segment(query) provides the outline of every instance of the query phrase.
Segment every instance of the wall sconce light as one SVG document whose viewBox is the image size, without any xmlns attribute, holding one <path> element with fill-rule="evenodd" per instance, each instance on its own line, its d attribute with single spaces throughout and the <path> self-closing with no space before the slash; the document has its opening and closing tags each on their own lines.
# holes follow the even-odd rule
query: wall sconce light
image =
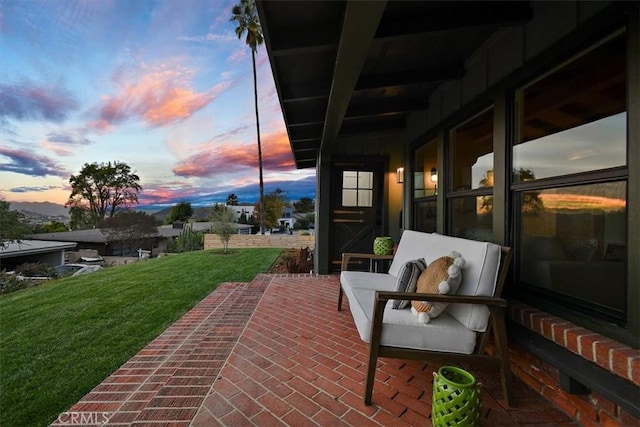
<svg viewBox="0 0 640 427">
<path fill-rule="evenodd" d="M 436 169 L 437 168 L 432 168 L 430 172 L 430 178 L 432 182 L 437 183 L 438 177 L 438 173 Z"/>
<path fill-rule="evenodd" d="M 396 172 L 397 182 L 398 184 L 402 184 L 404 181 L 404 167 L 399 167 Z"/>
</svg>

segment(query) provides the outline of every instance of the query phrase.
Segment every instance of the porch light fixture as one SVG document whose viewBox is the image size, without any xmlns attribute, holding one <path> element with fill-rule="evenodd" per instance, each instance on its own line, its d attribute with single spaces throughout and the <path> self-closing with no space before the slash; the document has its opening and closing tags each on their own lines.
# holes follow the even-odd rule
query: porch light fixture
<svg viewBox="0 0 640 427">
<path fill-rule="evenodd" d="M 432 168 L 430 172 L 430 178 L 432 182 L 437 183 L 438 178 L 438 174 L 436 168 Z"/>
<path fill-rule="evenodd" d="M 403 184 L 404 180 L 404 167 L 399 167 L 396 172 L 397 182 L 399 184 Z"/>
</svg>

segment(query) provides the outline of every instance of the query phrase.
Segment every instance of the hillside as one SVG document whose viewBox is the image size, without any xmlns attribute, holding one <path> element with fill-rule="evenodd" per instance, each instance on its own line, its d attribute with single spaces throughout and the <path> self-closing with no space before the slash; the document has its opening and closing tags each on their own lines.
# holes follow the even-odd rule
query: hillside
<svg viewBox="0 0 640 427">
<path fill-rule="evenodd" d="M 57 217 L 61 216 L 68 217 L 69 215 L 68 209 L 61 205 L 49 202 L 10 202 L 10 210 L 16 210 L 22 212 L 28 212 L 50 217 Z"/>
</svg>

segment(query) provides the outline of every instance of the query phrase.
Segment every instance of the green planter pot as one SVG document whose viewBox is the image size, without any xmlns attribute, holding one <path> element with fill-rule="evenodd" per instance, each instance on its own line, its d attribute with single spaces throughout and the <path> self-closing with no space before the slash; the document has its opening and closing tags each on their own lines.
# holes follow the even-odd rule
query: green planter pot
<svg viewBox="0 0 640 427">
<path fill-rule="evenodd" d="M 375 238 L 373 247 L 373 251 L 375 255 L 388 255 L 392 254 L 393 250 L 393 241 L 391 237 L 385 236 Z"/>
<path fill-rule="evenodd" d="M 443 366 L 434 374 L 432 408 L 432 423 L 433 427 L 448 426 L 480 426 L 481 408 L 480 389 L 473 375 L 462 369 L 450 366 Z"/>
</svg>

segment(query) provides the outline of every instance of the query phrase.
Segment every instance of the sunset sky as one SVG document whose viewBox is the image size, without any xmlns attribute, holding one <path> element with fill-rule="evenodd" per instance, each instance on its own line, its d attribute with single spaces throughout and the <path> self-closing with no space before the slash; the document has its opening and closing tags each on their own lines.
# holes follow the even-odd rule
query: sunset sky
<svg viewBox="0 0 640 427">
<path fill-rule="evenodd" d="M 250 49 L 234 35 L 234 23 L 229 21 L 234 0 L 52 0 L 31 1 L 1 0 L 0 8 L 0 198 L 9 201 L 47 201 L 64 204 L 70 193 L 69 176 L 78 173 L 85 163 L 116 161 L 128 163 L 141 179 L 140 205 L 172 205 L 184 199 L 197 206 L 225 200 L 229 193 L 237 193 L 240 202 L 254 202 L 258 196 L 257 148 Z M 259 102 L 266 192 L 278 186 L 287 190 L 291 200 L 314 196 L 315 169 L 295 169 L 265 47 L 261 46 L 257 57 Z"/>
</svg>

